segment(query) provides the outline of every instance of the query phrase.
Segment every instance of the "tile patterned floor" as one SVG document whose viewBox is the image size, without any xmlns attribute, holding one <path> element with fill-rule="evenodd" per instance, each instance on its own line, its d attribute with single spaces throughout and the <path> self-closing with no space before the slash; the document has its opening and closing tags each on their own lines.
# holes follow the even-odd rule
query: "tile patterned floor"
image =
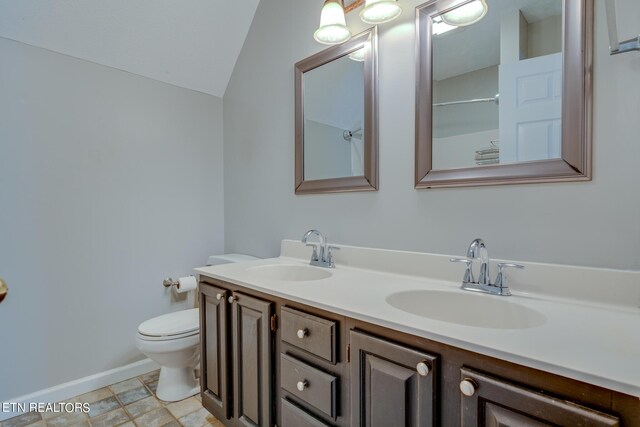
<svg viewBox="0 0 640 427">
<path fill-rule="evenodd" d="M 90 403 L 90 410 L 88 414 L 80 413 L 39 413 L 33 412 L 25 414 L 0 422 L 0 427 L 112 427 L 118 426 L 123 427 L 224 427 L 221 423 L 207 411 L 202 406 L 199 395 L 177 402 L 166 402 L 159 400 L 155 396 L 159 371 L 154 371 L 145 375 L 128 380 L 66 400 L 66 402 L 75 402 Z"/>
</svg>

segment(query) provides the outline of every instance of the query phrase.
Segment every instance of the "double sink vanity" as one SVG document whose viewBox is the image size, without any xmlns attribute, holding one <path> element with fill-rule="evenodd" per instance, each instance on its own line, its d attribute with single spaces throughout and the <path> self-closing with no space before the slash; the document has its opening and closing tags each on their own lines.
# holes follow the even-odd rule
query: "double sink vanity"
<svg viewBox="0 0 640 427">
<path fill-rule="evenodd" d="M 237 264 L 199 268 L 202 354 L 201 363 L 202 401 L 204 406 L 226 425 L 293 426 L 451 426 L 506 425 L 515 426 L 572 425 L 597 426 L 640 426 L 640 278 L 637 272 L 527 263 L 526 269 L 503 272 L 498 279 L 483 241 L 477 239 L 467 251 L 481 262 L 468 262 L 468 271 L 441 255 L 342 246 L 329 252 L 325 240 L 312 249 L 297 241 L 283 240 L 280 257 Z"/>
<path fill-rule="evenodd" d="M 330 245 L 313 229 L 300 242 L 284 240 L 278 258 L 196 269 L 200 279 L 202 404 L 227 426 L 640 426 L 640 272 L 533 263 L 490 262 L 485 241 L 474 239 L 463 258 L 420 253 Z M 591 180 L 592 159 L 593 41 L 594 1 L 429 0 L 416 8 L 415 147 L 413 162 L 415 189 L 546 183 Z M 389 66 L 378 68 L 378 27 L 374 27 L 295 63 L 295 195 L 379 190 L 378 72 L 389 72 Z M 453 25 L 448 18 L 474 4 L 485 6 L 479 19 Z M 402 135 L 388 134 L 390 144 L 402 143 Z"/>
</svg>

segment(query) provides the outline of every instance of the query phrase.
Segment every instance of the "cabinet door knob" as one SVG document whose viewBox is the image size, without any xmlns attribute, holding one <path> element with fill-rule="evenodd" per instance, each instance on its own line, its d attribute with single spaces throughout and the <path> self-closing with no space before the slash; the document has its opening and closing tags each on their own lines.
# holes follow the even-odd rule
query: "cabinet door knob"
<svg viewBox="0 0 640 427">
<path fill-rule="evenodd" d="M 308 381 L 306 380 L 301 381 L 297 382 L 297 389 L 300 391 L 304 391 L 308 386 Z"/>
<path fill-rule="evenodd" d="M 477 385 L 475 381 L 471 379 L 467 378 L 466 378 L 461 381 L 460 386 L 460 390 L 462 394 L 468 397 L 470 397 L 474 395 L 476 391 L 477 387 Z"/>
<path fill-rule="evenodd" d="M 233 302 L 237 300 L 237 297 L 232 295 L 233 296 L 229 296 L 228 301 L 230 304 L 235 303 Z"/>
<path fill-rule="evenodd" d="M 303 339 L 304 337 L 308 335 L 308 329 L 304 328 L 305 329 L 299 329 L 297 332 L 297 336 L 299 339 Z"/>
<path fill-rule="evenodd" d="M 8 287 L 6 283 L 1 277 L 0 280 L 0 303 L 4 300 L 8 292 Z"/>
<path fill-rule="evenodd" d="M 426 376 L 429 374 L 430 370 L 428 363 L 423 361 L 424 362 L 420 362 L 416 365 L 416 369 L 419 375 L 422 376 Z"/>
<path fill-rule="evenodd" d="M 221 300 L 222 299 L 222 295 L 221 293 L 217 293 L 216 298 L 217 300 Z"/>
</svg>

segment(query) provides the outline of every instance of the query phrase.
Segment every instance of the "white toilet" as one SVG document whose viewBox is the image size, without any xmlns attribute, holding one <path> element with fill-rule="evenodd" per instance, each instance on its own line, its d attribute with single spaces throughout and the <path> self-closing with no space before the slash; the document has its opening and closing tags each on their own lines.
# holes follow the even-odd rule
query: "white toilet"
<svg viewBox="0 0 640 427">
<path fill-rule="evenodd" d="M 160 374 L 156 392 L 158 398 L 165 401 L 178 401 L 200 392 L 199 383 L 195 376 L 195 369 L 199 361 L 200 345 L 199 324 L 199 310 L 195 308 L 166 314 L 143 322 L 139 327 L 136 341 L 138 349 L 161 366 Z"/>
<path fill-rule="evenodd" d="M 195 372 L 199 362 L 200 351 L 199 310 L 195 308 L 175 312 L 159 316 L 146 321 L 139 325 L 136 343 L 139 350 L 161 366 L 160 375 L 156 391 L 157 397 L 164 401 L 179 401 L 200 392 L 199 381 L 196 377 Z M 240 254 L 227 254 L 209 257 L 207 265 L 215 265 L 253 260 L 258 258 Z"/>
</svg>

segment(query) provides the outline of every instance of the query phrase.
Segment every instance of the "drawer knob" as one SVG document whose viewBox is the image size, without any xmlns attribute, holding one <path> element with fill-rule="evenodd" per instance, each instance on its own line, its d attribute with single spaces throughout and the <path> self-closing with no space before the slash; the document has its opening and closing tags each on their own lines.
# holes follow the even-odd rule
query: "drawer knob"
<svg viewBox="0 0 640 427">
<path fill-rule="evenodd" d="M 308 386 L 308 381 L 306 380 L 301 381 L 297 382 L 297 389 L 300 391 L 304 391 Z"/>
<path fill-rule="evenodd" d="M 430 367 L 429 367 L 428 363 L 423 361 L 424 362 L 420 362 L 416 365 L 416 369 L 419 375 L 424 377 L 428 375 L 430 371 Z"/>
<path fill-rule="evenodd" d="M 297 332 L 297 337 L 300 339 L 306 338 L 304 337 L 308 335 L 308 329 L 304 328 L 306 329 L 299 329 Z"/>
<path fill-rule="evenodd" d="M 237 297 L 232 295 L 228 298 L 228 302 L 231 304 L 233 303 L 235 303 L 233 302 L 237 300 Z"/>
<path fill-rule="evenodd" d="M 471 379 L 467 378 L 466 378 L 461 381 L 460 385 L 460 389 L 463 395 L 470 397 L 474 395 L 476 391 L 477 387 L 477 385 L 475 381 Z"/>
<path fill-rule="evenodd" d="M 216 298 L 217 300 L 221 300 L 222 299 L 222 295 L 221 293 L 217 293 Z"/>
</svg>

